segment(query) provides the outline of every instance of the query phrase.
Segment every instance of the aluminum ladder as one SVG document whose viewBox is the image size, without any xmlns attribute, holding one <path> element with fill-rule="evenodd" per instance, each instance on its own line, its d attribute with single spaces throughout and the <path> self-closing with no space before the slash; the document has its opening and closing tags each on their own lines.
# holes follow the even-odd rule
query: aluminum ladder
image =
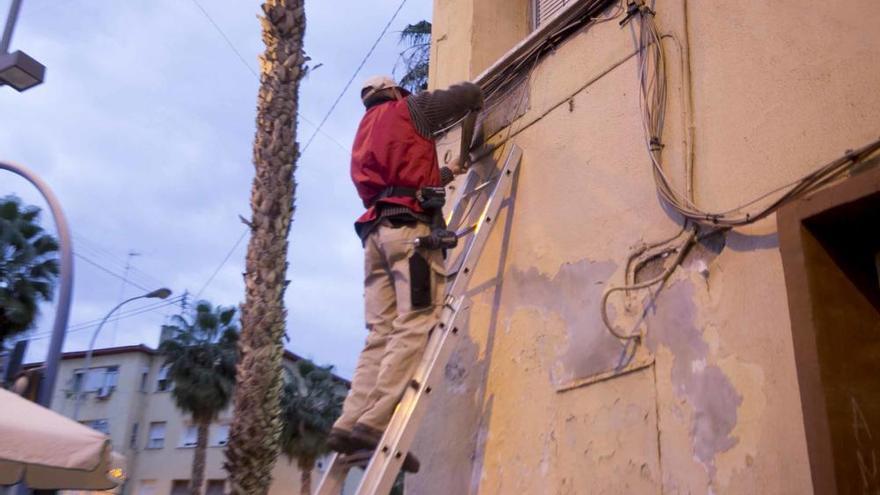
<svg viewBox="0 0 880 495">
<path fill-rule="evenodd" d="M 443 383 L 445 367 L 459 334 L 459 324 L 467 309 L 466 291 L 475 268 L 505 198 L 512 189 L 522 157 L 522 150 L 512 143 L 499 173 L 481 183 L 474 170 L 470 172 L 447 221 L 451 229 L 464 221 L 468 224 L 456 232 L 459 239 L 465 239 L 458 256 L 450 264 L 454 279 L 449 281 L 445 303 L 437 324 L 431 333 L 422 359 L 411 381 L 399 403 L 377 449 L 373 452 L 357 452 L 349 455 L 333 454 L 317 491 L 317 495 L 340 495 L 350 468 L 361 467 L 369 461 L 357 490 L 356 495 L 387 495 L 392 488 L 426 411 L 433 387 Z M 479 216 L 471 222 L 472 205 L 477 204 L 480 195 L 493 187 Z"/>
</svg>

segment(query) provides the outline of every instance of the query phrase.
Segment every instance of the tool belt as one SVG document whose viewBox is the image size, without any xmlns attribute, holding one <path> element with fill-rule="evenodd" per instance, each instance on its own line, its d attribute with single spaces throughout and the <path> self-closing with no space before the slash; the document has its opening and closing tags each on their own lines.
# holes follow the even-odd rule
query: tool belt
<svg viewBox="0 0 880 495">
<path fill-rule="evenodd" d="M 434 186 L 415 188 L 399 186 L 389 186 L 372 199 L 371 204 L 374 204 L 380 200 L 395 197 L 406 197 L 415 198 L 423 209 L 431 215 L 431 235 L 420 237 L 415 240 L 416 245 L 428 249 L 451 249 L 457 246 L 457 237 L 455 233 L 446 229 L 445 220 L 442 213 L 442 208 L 445 204 L 446 191 L 444 187 Z"/>
<path fill-rule="evenodd" d="M 396 197 L 404 197 L 415 198 L 423 209 L 428 210 L 441 209 L 445 204 L 445 188 L 441 187 L 427 187 L 417 188 L 398 186 L 389 186 L 383 190 L 370 201 L 371 206 L 377 202 L 384 199 Z"/>
</svg>

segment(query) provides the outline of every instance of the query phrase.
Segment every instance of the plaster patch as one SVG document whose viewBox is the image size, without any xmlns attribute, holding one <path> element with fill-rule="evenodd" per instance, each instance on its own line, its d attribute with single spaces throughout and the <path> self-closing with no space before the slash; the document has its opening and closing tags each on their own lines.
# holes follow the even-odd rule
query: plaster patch
<svg viewBox="0 0 880 495">
<path fill-rule="evenodd" d="M 467 392 L 467 386 L 466 379 L 467 371 L 466 360 L 457 349 L 451 355 L 444 369 L 444 374 L 448 389 L 451 393 L 458 394 L 463 394 Z"/>
<path fill-rule="evenodd" d="M 557 362 L 549 367 L 554 371 L 552 379 L 556 386 L 575 380 L 612 370 L 618 365 L 623 348 L 619 341 L 611 336 L 603 326 L 597 309 L 604 288 L 604 284 L 615 271 L 616 265 L 610 262 L 581 261 L 563 264 L 557 273 L 551 277 L 531 268 L 524 271 L 514 267 L 505 276 L 505 290 L 503 305 L 508 321 L 519 308 L 535 308 L 546 319 L 558 318 L 565 327 L 566 342 L 563 350 L 557 354 Z"/>
<path fill-rule="evenodd" d="M 737 446 L 719 455 L 717 459 L 718 472 L 717 483 L 720 488 L 730 488 L 731 482 L 735 477 L 740 484 L 744 478 L 753 477 L 757 475 L 751 468 L 758 453 L 758 446 L 761 439 L 761 430 L 756 426 L 764 416 L 767 401 L 764 390 L 765 382 L 764 370 L 756 364 L 743 362 L 735 357 L 732 356 L 719 360 L 718 365 L 733 380 L 737 390 L 742 392 L 743 400 L 738 412 L 738 422 L 732 433 L 738 440 Z M 746 482 L 743 486 L 756 486 Z"/>
<path fill-rule="evenodd" d="M 737 424 L 738 409 L 744 400 L 726 374 L 716 365 L 708 363 L 709 347 L 696 323 L 696 308 L 693 284 L 688 280 L 675 282 L 661 293 L 656 303 L 651 305 L 647 320 L 648 328 L 647 344 L 655 353 L 659 344 L 667 347 L 674 357 L 671 373 L 671 381 L 674 392 L 692 410 L 690 432 L 694 457 L 707 469 L 710 479 L 714 479 L 716 472 L 716 456 L 733 448 L 739 439 L 732 434 Z"/>
</svg>

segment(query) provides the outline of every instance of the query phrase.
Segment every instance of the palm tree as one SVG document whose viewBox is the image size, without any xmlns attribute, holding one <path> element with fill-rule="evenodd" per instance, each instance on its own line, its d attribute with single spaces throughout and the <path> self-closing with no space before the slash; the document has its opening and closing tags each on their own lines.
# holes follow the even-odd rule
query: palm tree
<svg viewBox="0 0 880 495">
<path fill-rule="evenodd" d="M 45 233 L 39 223 L 40 209 L 34 206 L 23 206 L 16 196 L 7 196 L 0 199 L 0 346 L 6 338 L 32 328 L 38 315 L 38 304 L 43 301 L 51 301 L 59 270 L 58 260 L 56 254 L 59 248 L 58 243 L 54 237 Z"/>
<path fill-rule="evenodd" d="M 252 230 L 247 252 L 245 279 L 246 295 L 242 310 L 242 333 L 239 348 L 240 355 L 234 404 L 234 418 L 230 430 L 230 440 L 226 450 L 226 467 L 230 475 L 231 491 L 236 494 L 265 495 L 271 483 L 271 472 L 279 452 L 279 436 L 281 431 L 280 402 L 282 387 L 281 367 L 286 313 L 283 303 L 286 281 L 288 237 L 293 211 L 295 189 L 294 172 L 299 150 L 296 140 L 296 123 L 299 83 L 305 73 L 303 43 L 305 24 L 304 0 L 266 0 L 262 7 L 262 37 L 267 49 L 261 57 L 261 84 L 259 88 L 253 161 L 256 169 L 251 198 L 252 217 L 249 223 Z"/>
<path fill-rule="evenodd" d="M 234 307 L 213 307 L 208 301 L 200 301 L 196 304 L 194 314 L 188 318 L 180 314 L 172 318 L 173 324 L 163 326 L 163 335 L 169 335 L 159 346 L 159 352 L 164 356 L 169 378 L 173 384 L 172 396 L 178 408 L 192 415 L 192 419 L 197 428 L 197 440 L 193 458 L 190 491 L 191 495 L 200 495 L 204 481 L 205 461 L 209 427 L 218 414 L 228 407 L 232 398 L 235 381 L 238 333 L 234 320 L 236 311 Z"/>
<path fill-rule="evenodd" d="M 290 461 L 297 460 L 301 476 L 300 491 L 301 495 L 309 495 L 311 488 L 311 475 L 318 457 L 328 452 L 326 441 L 333 423 L 339 417 L 348 387 L 335 377 L 332 372 L 332 366 L 320 367 L 307 360 L 296 361 L 295 369 L 287 370 L 281 403 L 283 424 L 281 439 L 281 451 Z"/>
<path fill-rule="evenodd" d="M 427 89 L 428 85 L 429 66 L 432 24 L 428 21 L 423 20 L 413 24 L 409 24 L 401 31 L 399 42 L 408 45 L 399 55 L 398 62 L 402 62 L 404 73 L 400 78 L 400 85 L 414 93 Z"/>
</svg>

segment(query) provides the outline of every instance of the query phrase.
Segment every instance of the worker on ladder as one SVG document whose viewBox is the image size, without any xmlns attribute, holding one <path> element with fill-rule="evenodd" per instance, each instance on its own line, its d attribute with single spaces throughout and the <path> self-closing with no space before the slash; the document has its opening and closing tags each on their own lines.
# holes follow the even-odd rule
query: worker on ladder
<svg viewBox="0 0 880 495">
<path fill-rule="evenodd" d="M 386 76 L 376 76 L 365 80 L 360 96 L 366 109 L 355 137 L 351 162 L 351 177 L 367 211 L 355 222 L 355 230 L 363 242 L 365 253 L 365 321 L 368 332 L 341 415 L 332 428 L 328 441 L 331 449 L 343 454 L 375 449 L 422 356 L 431 330 L 437 321 L 444 297 L 445 273 L 443 243 L 442 211 L 443 187 L 466 168 L 466 159 L 455 159 L 441 169 L 438 163 L 434 133 L 482 107 L 483 100 L 479 86 L 466 82 L 455 85 L 445 90 L 426 91 L 413 95 Z M 408 455 L 403 465 L 404 471 L 417 472 L 420 464 L 414 456 Z M 472 136 L 472 128 L 462 134 Z"/>
</svg>

